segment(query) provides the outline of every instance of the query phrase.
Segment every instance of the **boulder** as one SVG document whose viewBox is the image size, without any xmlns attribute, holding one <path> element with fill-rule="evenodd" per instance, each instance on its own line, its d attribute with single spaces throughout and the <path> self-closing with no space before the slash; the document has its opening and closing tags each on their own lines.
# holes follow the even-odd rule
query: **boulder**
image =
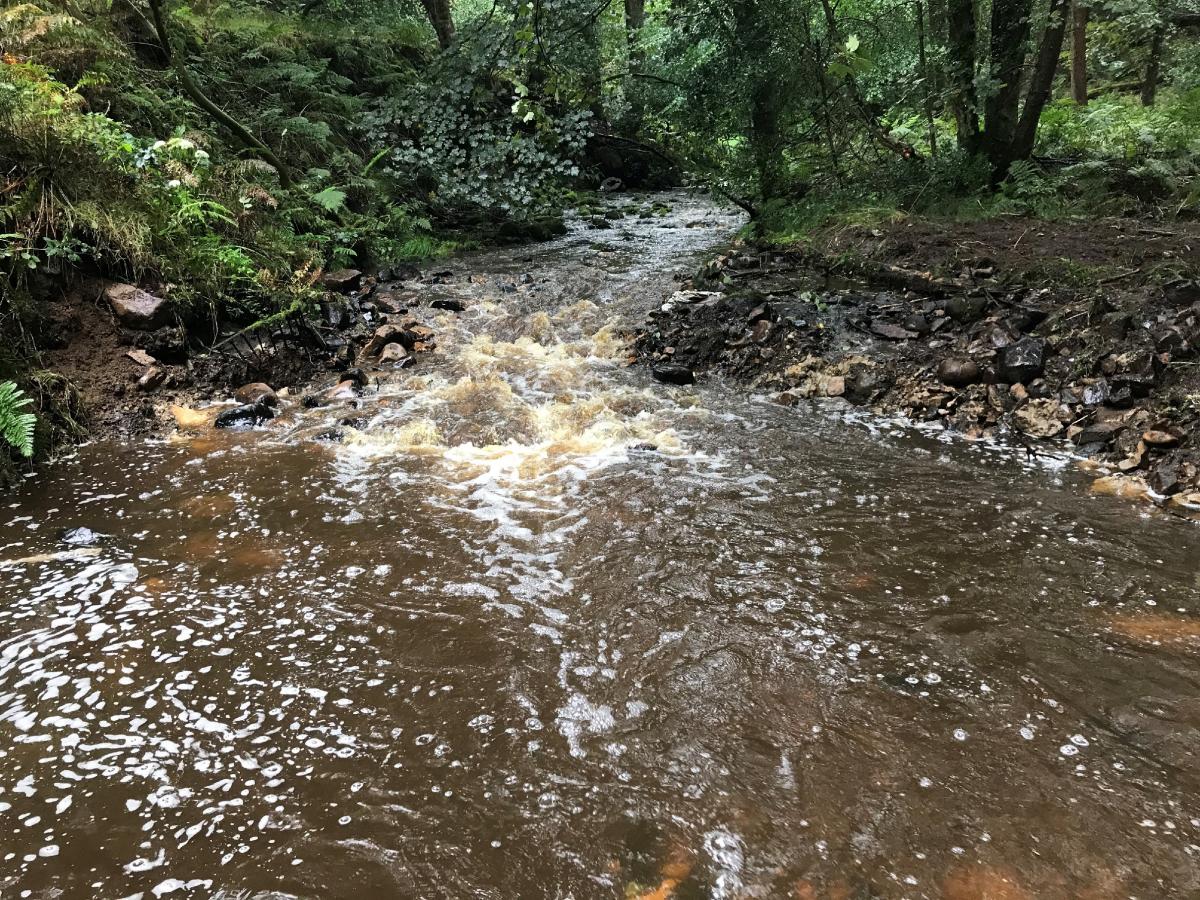
<svg viewBox="0 0 1200 900">
<path fill-rule="evenodd" d="M 381 352 L 378 360 L 382 364 L 398 363 L 402 365 L 411 363 L 412 359 L 409 355 L 407 350 L 399 342 L 393 342 L 386 345 Z"/>
<path fill-rule="evenodd" d="M 235 400 L 244 405 L 253 405 L 261 401 L 272 408 L 278 406 L 278 397 L 273 389 L 265 383 L 248 383 L 237 389 L 234 393 Z"/>
<path fill-rule="evenodd" d="M 957 387 L 963 387 L 977 383 L 981 380 L 982 374 L 979 366 L 974 360 L 959 358 L 948 358 L 941 361 L 938 367 L 937 378 L 945 384 Z"/>
<path fill-rule="evenodd" d="M 361 352 L 364 357 L 376 356 L 389 344 L 395 342 L 404 344 L 403 336 L 405 331 L 399 326 L 392 324 L 385 324 L 378 327 Z M 413 343 L 409 340 L 409 346 Z"/>
<path fill-rule="evenodd" d="M 437 298 L 430 303 L 431 308 L 460 313 L 466 310 L 466 305 L 462 300 L 455 298 Z"/>
<path fill-rule="evenodd" d="M 676 385 L 689 385 L 695 383 L 695 373 L 688 367 L 683 365 L 662 363 L 652 366 L 651 373 L 654 379 L 662 383 Z"/>
<path fill-rule="evenodd" d="M 1045 341 L 1039 338 L 1026 336 L 1000 350 L 998 354 L 997 376 L 1000 381 L 1007 383 L 1019 383 L 1026 384 L 1041 375 L 1044 369 L 1046 349 Z"/>
<path fill-rule="evenodd" d="M 362 277 L 362 272 L 355 269 L 341 269 L 324 274 L 321 279 L 322 285 L 330 290 L 347 293 L 356 289 L 360 284 Z"/>
<path fill-rule="evenodd" d="M 121 325 L 132 329 L 152 331 L 170 324 L 172 313 L 169 302 L 133 285 L 117 283 L 108 285 L 104 290 L 105 297 Z"/>
</svg>

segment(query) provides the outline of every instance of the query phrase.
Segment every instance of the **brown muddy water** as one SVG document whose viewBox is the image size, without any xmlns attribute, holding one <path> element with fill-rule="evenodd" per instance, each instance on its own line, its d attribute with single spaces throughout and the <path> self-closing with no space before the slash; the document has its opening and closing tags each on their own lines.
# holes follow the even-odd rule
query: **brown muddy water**
<svg viewBox="0 0 1200 900">
<path fill-rule="evenodd" d="M 676 195 L 668 218 L 622 220 L 612 231 L 577 231 L 551 245 L 454 259 L 449 283 L 428 289 L 470 301 L 466 314 L 436 314 L 439 349 L 423 370 L 390 373 L 353 408 L 294 409 L 265 429 L 123 446 L 94 444 L 28 482 L 0 512 L 0 896 L 10 897 L 509 898 L 1140 898 L 1200 897 L 1200 529 L 1080 491 L 1082 479 L 1064 459 L 1029 465 L 1020 454 L 821 405 L 788 410 L 719 383 L 667 389 L 626 363 L 621 334 L 673 289 L 671 279 L 731 235 L 737 220 L 700 198 Z M 339 443 L 325 438 L 348 415 L 357 420 Z"/>
</svg>

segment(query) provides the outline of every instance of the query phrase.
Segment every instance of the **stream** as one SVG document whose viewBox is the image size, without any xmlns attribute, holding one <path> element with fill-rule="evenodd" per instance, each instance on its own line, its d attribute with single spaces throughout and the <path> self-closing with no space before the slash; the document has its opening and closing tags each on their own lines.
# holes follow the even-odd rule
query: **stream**
<svg viewBox="0 0 1200 900">
<path fill-rule="evenodd" d="M 413 368 L 388 372 L 353 406 L 291 407 L 264 428 L 125 445 L 93 443 L 26 482 L 0 512 L 0 897 L 461 898 L 1051 898 L 1200 897 L 1200 529 L 1085 490 L 1087 480 L 1069 461 L 951 437 L 825 402 L 788 409 L 714 378 L 689 387 L 665 387 L 628 361 L 627 336 L 741 221 L 703 196 L 671 194 L 668 216 L 621 219 L 604 231 L 578 224 L 552 244 L 468 254 L 443 264 L 453 274 L 422 292 L 467 302 L 464 314 L 418 309 L 436 331 L 438 348 Z"/>
</svg>

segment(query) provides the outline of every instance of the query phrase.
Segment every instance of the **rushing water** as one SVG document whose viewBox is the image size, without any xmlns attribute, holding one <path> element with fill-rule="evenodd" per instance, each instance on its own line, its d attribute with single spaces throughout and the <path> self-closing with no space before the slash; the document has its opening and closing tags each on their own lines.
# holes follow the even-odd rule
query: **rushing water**
<svg viewBox="0 0 1200 900">
<path fill-rule="evenodd" d="M 453 260 L 454 277 L 421 293 L 467 299 L 466 314 L 431 313 L 440 349 L 416 369 L 389 373 L 352 408 L 292 409 L 265 429 L 127 446 L 92 445 L 28 483 L 0 512 L 0 893 L 2 897 L 396 897 L 1043 898 L 1196 897 L 1200 892 L 1200 533 L 1195 526 L 1142 514 L 1119 500 L 1087 497 L 1070 466 L 1029 466 L 1018 454 L 818 406 L 786 409 L 715 383 L 667 389 L 626 364 L 622 332 L 673 289 L 671 279 L 732 233 L 737 220 L 701 199 L 676 195 L 671 217 L 621 221 L 613 231 L 578 231 L 551 245 Z"/>
</svg>

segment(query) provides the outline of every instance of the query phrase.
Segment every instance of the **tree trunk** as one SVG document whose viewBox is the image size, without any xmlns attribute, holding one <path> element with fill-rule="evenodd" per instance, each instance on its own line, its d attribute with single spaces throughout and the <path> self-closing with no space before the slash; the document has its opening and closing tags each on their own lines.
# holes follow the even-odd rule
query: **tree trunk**
<svg viewBox="0 0 1200 900">
<path fill-rule="evenodd" d="M 641 54 L 638 48 L 638 39 L 645 22 L 645 0 L 624 0 L 624 13 L 628 52 L 631 60 L 636 59 L 640 60 Z"/>
<path fill-rule="evenodd" d="M 439 46 L 443 50 L 448 49 L 455 39 L 455 29 L 451 12 L 451 0 L 421 0 L 422 5 L 435 32 Z"/>
<path fill-rule="evenodd" d="M 1151 106 L 1155 104 L 1161 68 L 1161 61 L 1165 40 L 1165 28 L 1164 24 L 1158 24 L 1153 33 L 1147 66 L 1141 92 L 1141 101 L 1144 106 Z"/>
<path fill-rule="evenodd" d="M 760 195 L 763 204 L 782 195 L 783 190 L 782 163 L 778 117 L 778 92 L 773 84 L 761 82 L 755 87 L 751 100 L 751 141 L 759 181 Z"/>
<path fill-rule="evenodd" d="M 644 55 L 640 46 L 640 35 L 645 22 L 645 0 L 624 0 L 624 17 L 627 59 L 626 67 L 629 73 L 625 80 L 625 96 L 630 105 L 632 125 L 635 132 L 640 131 L 644 117 L 644 94 L 634 82 L 634 73 L 640 73 L 644 66 Z"/>
<path fill-rule="evenodd" d="M 1068 0 L 1051 0 L 1046 28 L 1039 48 L 1024 105 L 1009 160 L 1027 159 L 1032 155 L 1041 114 L 1051 95 L 1065 36 Z"/>
<path fill-rule="evenodd" d="M 174 69 L 184 90 L 195 102 L 218 122 L 234 134 L 246 148 L 252 150 L 263 160 L 275 168 L 282 187 L 287 188 L 292 185 L 290 171 L 270 148 L 247 128 L 223 110 L 208 97 L 194 80 L 179 55 L 174 53 L 162 7 L 163 0 L 149 0 L 153 24 L 164 57 Z"/>
<path fill-rule="evenodd" d="M 1021 87 L 1026 58 L 1026 42 L 1029 34 L 1030 0 L 993 0 L 991 20 L 991 80 L 995 86 L 985 105 L 985 124 L 982 148 L 992 164 L 992 174 L 995 184 L 1003 180 L 1013 159 L 1014 143 L 1019 121 Z"/>
<path fill-rule="evenodd" d="M 948 80 L 952 93 L 950 104 L 957 126 L 957 136 L 959 147 L 971 154 L 979 149 L 980 134 L 977 93 L 975 86 L 977 30 L 974 0 L 948 0 L 947 13 L 948 47 Z"/>
<path fill-rule="evenodd" d="M 1075 103 L 1084 107 L 1088 103 L 1087 29 L 1090 11 L 1084 0 L 1073 0 L 1071 60 L 1071 78 L 1072 96 Z"/>
<path fill-rule="evenodd" d="M 936 160 L 938 153 L 933 88 L 927 56 L 926 25 L 925 11 L 921 0 L 915 0 L 914 10 L 917 29 L 918 47 L 918 57 L 921 76 L 923 83 L 924 105 L 927 122 L 931 156 Z"/>
</svg>

